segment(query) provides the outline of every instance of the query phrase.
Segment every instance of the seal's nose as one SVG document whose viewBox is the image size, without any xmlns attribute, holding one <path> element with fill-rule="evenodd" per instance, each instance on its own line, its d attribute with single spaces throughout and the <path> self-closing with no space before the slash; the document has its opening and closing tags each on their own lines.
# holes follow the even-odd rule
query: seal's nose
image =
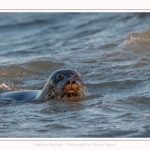
<svg viewBox="0 0 150 150">
<path fill-rule="evenodd" d="M 76 81 L 74 80 L 69 80 L 68 79 L 67 84 L 70 85 L 76 84 Z"/>
</svg>

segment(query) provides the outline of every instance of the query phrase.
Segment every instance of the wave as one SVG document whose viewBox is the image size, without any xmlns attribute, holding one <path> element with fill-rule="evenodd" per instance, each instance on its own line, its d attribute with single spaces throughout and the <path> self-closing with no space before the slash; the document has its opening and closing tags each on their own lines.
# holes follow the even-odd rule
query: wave
<svg viewBox="0 0 150 150">
<path fill-rule="evenodd" d="M 145 31 L 140 33 L 133 33 L 128 36 L 127 37 L 123 39 L 123 43 L 120 45 L 122 49 L 126 50 L 130 50 L 134 53 L 139 54 L 145 54 L 150 53 L 149 49 L 150 45 L 150 30 Z"/>
</svg>

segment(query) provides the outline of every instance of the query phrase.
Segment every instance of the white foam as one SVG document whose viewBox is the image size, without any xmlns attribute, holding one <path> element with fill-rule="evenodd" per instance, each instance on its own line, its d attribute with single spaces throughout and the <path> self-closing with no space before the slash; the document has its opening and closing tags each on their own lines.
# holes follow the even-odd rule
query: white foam
<svg viewBox="0 0 150 150">
<path fill-rule="evenodd" d="M 10 87 L 8 86 L 4 83 L 0 84 L 0 91 L 3 90 L 10 90 Z"/>
</svg>

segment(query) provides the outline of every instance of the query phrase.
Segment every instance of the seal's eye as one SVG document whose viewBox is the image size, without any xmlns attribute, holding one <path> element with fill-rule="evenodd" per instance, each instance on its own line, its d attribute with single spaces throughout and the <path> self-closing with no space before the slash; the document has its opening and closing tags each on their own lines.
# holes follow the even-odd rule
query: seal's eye
<svg viewBox="0 0 150 150">
<path fill-rule="evenodd" d="M 58 81 L 63 79 L 65 76 L 65 75 L 66 74 L 63 73 L 59 74 L 56 78 Z"/>
<path fill-rule="evenodd" d="M 72 74 L 73 78 L 77 80 L 80 80 L 80 77 L 76 74 Z"/>
</svg>

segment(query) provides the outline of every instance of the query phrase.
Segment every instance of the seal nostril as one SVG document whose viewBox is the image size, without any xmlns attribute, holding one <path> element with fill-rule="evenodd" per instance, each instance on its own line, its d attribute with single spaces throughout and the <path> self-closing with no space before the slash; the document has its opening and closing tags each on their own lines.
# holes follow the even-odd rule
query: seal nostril
<svg viewBox="0 0 150 150">
<path fill-rule="evenodd" d="M 69 80 L 68 79 L 67 84 L 75 84 L 76 83 L 75 80 Z"/>
</svg>

